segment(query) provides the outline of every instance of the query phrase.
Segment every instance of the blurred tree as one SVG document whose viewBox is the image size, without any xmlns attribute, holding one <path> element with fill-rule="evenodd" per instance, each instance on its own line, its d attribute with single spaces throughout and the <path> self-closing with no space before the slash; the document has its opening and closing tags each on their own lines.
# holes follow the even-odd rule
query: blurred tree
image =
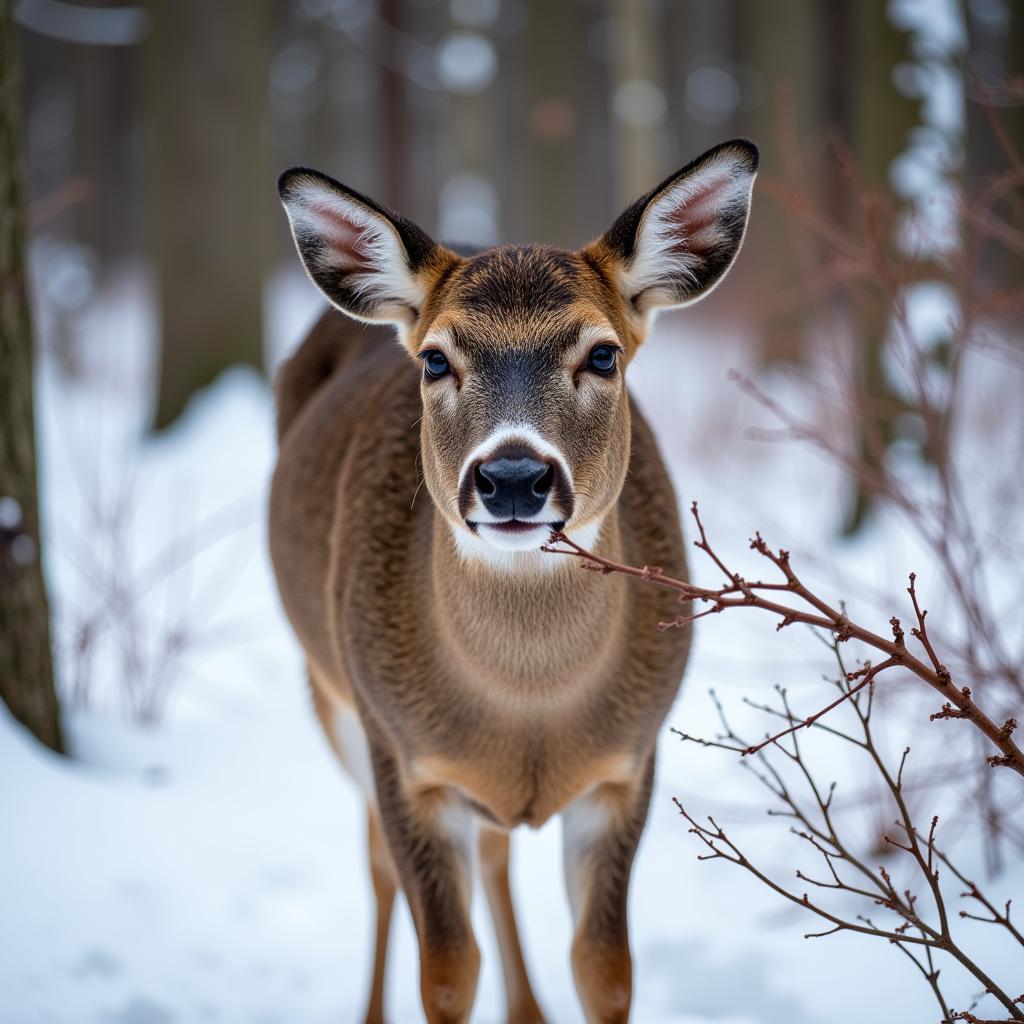
<svg viewBox="0 0 1024 1024">
<path fill-rule="evenodd" d="M 409 178 L 411 158 L 409 135 L 408 101 L 401 43 L 406 33 L 406 6 L 403 0 L 378 0 L 380 16 L 377 23 L 380 49 L 383 57 L 380 72 L 380 112 L 376 119 L 379 139 L 381 177 L 380 190 L 375 197 L 392 208 L 401 211 L 409 211 Z"/>
<path fill-rule="evenodd" d="M 0 0 L 0 695 L 15 716 L 44 743 L 58 751 L 61 743 L 51 655 L 48 600 L 41 568 L 33 409 L 33 339 L 24 259 L 25 223 L 21 184 L 20 87 L 10 0 Z"/>
<path fill-rule="evenodd" d="M 895 25 L 884 2 L 790 0 L 782 18 L 772 4 L 745 4 L 738 25 L 741 53 L 763 76 L 760 100 L 747 114 L 743 126 L 761 145 L 764 178 L 804 188 L 810 179 L 822 190 L 815 200 L 826 207 L 834 224 L 848 234 L 863 236 L 860 190 L 884 195 L 897 215 L 908 206 L 890 184 L 890 169 L 895 158 L 906 149 L 920 114 L 919 104 L 899 91 L 894 84 L 894 68 L 911 60 L 908 30 Z M 752 223 L 747 264 L 758 275 L 757 292 L 764 305 L 762 351 L 765 359 L 802 359 L 813 331 L 828 312 L 838 313 L 850 329 L 857 380 L 854 449 L 871 471 L 883 471 L 886 450 L 897 434 L 901 415 L 906 411 L 886 376 L 884 355 L 890 327 L 890 294 L 880 281 L 865 280 L 857 289 L 819 289 L 823 250 L 801 218 L 783 202 L 762 203 Z M 841 531 L 850 535 L 860 529 L 871 506 L 871 497 L 860 482 L 852 479 Z M 894 216 L 882 244 L 893 248 L 899 217 Z M 848 167 L 840 157 L 844 151 L 853 159 Z M 788 258 L 779 260 L 780 245 Z"/>
<path fill-rule="evenodd" d="M 73 84 L 73 146 L 74 174 L 88 184 L 88 200 L 74 205 L 75 239 L 96 251 L 99 273 L 107 271 L 115 261 L 136 254 L 143 239 L 137 225 L 138 200 L 137 129 L 137 93 L 122 86 L 139 70 L 140 46 L 50 42 L 50 50 L 64 51 L 64 66 Z M 90 8 L 111 8 L 122 5 L 122 0 L 90 0 Z"/>
<path fill-rule="evenodd" d="M 500 241 L 497 220 L 496 182 L 501 173 L 502 155 L 495 115 L 497 105 L 492 74 L 482 73 L 476 81 L 466 81 L 461 88 L 449 88 L 444 95 L 446 103 L 437 163 L 441 171 L 441 233 L 448 242 L 479 248 Z M 489 38 L 473 20 L 468 25 L 455 16 L 458 7 L 443 24 L 447 31 L 441 42 L 441 52 L 451 52 L 454 41 L 473 41 L 480 54 L 490 51 L 496 64 L 498 57 Z M 445 75 L 451 79 L 450 69 Z"/>
<path fill-rule="evenodd" d="M 613 150 L 614 129 L 610 116 L 610 101 L 614 72 L 609 54 L 601 52 L 601 33 L 607 26 L 606 11 L 601 4 L 581 4 L 577 16 L 580 24 L 577 31 L 578 49 L 574 57 L 579 67 L 575 83 L 579 109 L 580 137 L 575 149 L 575 189 L 580 198 L 580 232 L 574 236 L 574 244 L 579 244 L 603 232 L 621 207 L 615 175 L 608 173 L 594 173 L 595 169 L 610 167 Z M 654 186 L 652 181 L 644 189 Z"/>
<path fill-rule="evenodd" d="M 616 180 L 619 203 L 622 207 L 650 190 L 669 173 L 665 128 L 667 102 L 664 94 L 659 42 L 662 29 L 660 6 L 649 0 L 612 0 L 609 9 L 613 12 L 611 50 L 615 79 L 612 107 L 616 137 Z"/>
<path fill-rule="evenodd" d="M 525 24 L 520 41 L 527 99 L 525 132 L 527 144 L 520 149 L 526 218 L 514 227 L 530 241 L 558 245 L 577 245 L 582 240 L 573 236 L 573 216 L 578 197 L 576 181 L 586 170 L 581 168 L 576 136 L 578 117 L 573 101 L 573 85 L 578 75 L 578 64 L 568 52 L 578 40 L 574 24 L 577 5 L 569 3 L 546 3 L 530 0 L 525 4 Z"/>
<path fill-rule="evenodd" d="M 266 107 L 269 36 L 269 0 L 220 0 L 216 4 L 154 2 L 150 4 L 152 28 L 148 46 L 148 101 L 153 120 L 151 216 L 155 229 L 155 268 L 159 298 L 162 347 L 155 429 L 166 428 L 180 415 L 193 391 L 213 381 L 223 369 L 236 364 L 263 367 L 262 287 L 265 264 L 265 219 L 272 210 L 272 178 L 265 161 L 264 112 Z"/>
<path fill-rule="evenodd" d="M 1000 131 L 1019 148 L 1024 137 L 1024 66 L 1024 4 L 1019 2 L 981 3 L 960 0 L 968 37 L 966 129 L 967 157 L 965 164 L 966 183 L 972 195 L 979 196 L 1013 162 L 1000 136 Z M 990 237 L 982 241 L 981 251 L 972 255 L 979 261 L 978 273 L 967 274 L 960 284 L 965 288 L 991 288 L 1012 289 L 1019 286 L 1024 270 L 1024 253 Z M 973 308 L 975 296 L 969 294 L 964 297 L 966 307 Z M 997 212 L 1007 212 L 1005 198 L 997 207 Z M 1015 81 L 1016 95 L 1008 95 Z"/>
<path fill-rule="evenodd" d="M 787 0 L 784 15 L 774 3 L 739 4 L 736 13 L 737 47 L 742 59 L 755 71 L 750 105 L 741 121 L 740 130 L 755 140 L 761 151 L 761 173 L 766 178 L 778 180 L 798 176 L 803 155 L 797 146 L 821 133 L 823 113 L 820 83 L 832 78 L 822 50 L 821 11 L 831 5 L 820 0 Z M 795 284 L 813 279 L 816 265 L 812 240 L 793 215 L 779 203 L 759 201 L 746 244 L 745 269 L 755 273 L 758 296 L 765 308 L 759 322 L 761 351 L 764 360 L 799 360 L 803 357 L 804 331 L 808 318 L 817 312 L 811 305 L 778 301 L 778 296 L 792 296 Z M 836 0 L 835 7 L 846 7 L 846 0 Z M 787 259 L 779 259 L 779 251 L 786 252 Z M 852 67 L 846 77 L 856 77 Z"/>
<path fill-rule="evenodd" d="M 735 118 L 747 77 L 737 59 L 736 38 L 742 0 L 681 0 L 666 6 L 657 41 L 660 49 L 660 62 L 664 69 L 670 121 L 667 143 L 669 170 L 681 166 L 706 150 L 737 133 Z"/>
<path fill-rule="evenodd" d="M 861 69 L 857 76 L 844 76 L 845 87 L 852 92 L 842 103 L 842 112 L 851 118 L 846 137 L 851 139 L 858 173 L 865 189 L 887 195 L 895 212 L 906 212 L 909 203 L 895 192 L 890 183 L 890 169 L 895 158 L 905 150 L 920 115 L 919 103 L 900 92 L 894 84 L 894 68 L 911 60 L 909 31 L 894 24 L 883 3 L 855 3 L 850 13 L 853 31 L 847 33 L 845 19 L 841 30 L 852 49 L 850 65 Z M 885 354 L 890 330 L 892 294 L 879 282 L 870 281 L 856 293 L 849 310 L 857 360 L 859 402 L 854 443 L 858 456 L 870 471 L 885 473 L 885 454 L 898 433 L 898 420 L 907 408 L 895 392 L 885 370 Z M 858 531 L 873 503 L 872 494 L 860 479 L 853 481 L 842 531 L 848 536 Z M 892 218 L 889 237 L 880 240 L 892 250 L 896 247 L 899 216 Z M 852 202 L 833 212 L 838 223 L 850 225 Z"/>
<path fill-rule="evenodd" d="M 436 7 L 430 0 L 405 0 L 403 20 L 410 38 L 403 56 L 403 65 L 407 73 L 405 102 L 408 106 L 404 128 L 408 134 L 409 162 L 404 189 L 406 205 L 403 210 L 418 224 L 436 235 L 440 234 L 439 211 L 444 169 L 438 154 L 438 140 L 443 140 L 446 123 L 445 93 L 440 87 L 437 71 L 437 51 L 438 21 Z"/>
</svg>

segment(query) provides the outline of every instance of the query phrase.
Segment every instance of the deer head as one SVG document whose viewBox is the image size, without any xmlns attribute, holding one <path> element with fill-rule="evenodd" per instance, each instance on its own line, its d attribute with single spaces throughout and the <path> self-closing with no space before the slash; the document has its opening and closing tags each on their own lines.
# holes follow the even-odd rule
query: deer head
<svg viewBox="0 0 1024 1024">
<path fill-rule="evenodd" d="M 394 323 L 401 343 L 419 367 L 423 408 L 421 427 L 422 462 L 427 488 L 464 554 L 487 557 L 497 551 L 536 549 L 555 527 L 591 539 L 622 490 L 630 452 L 630 420 L 624 373 L 659 310 L 693 303 L 716 286 L 736 258 L 746 227 L 759 153 L 749 141 L 737 140 L 716 146 L 631 205 L 600 238 L 576 252 L 543 246 L 500 246 L 466 258 L 437 243 L 410 221 L 318 172 L 302 168 L 285 171 L 278 184 L 300 256 L 309 275 L 332 304 L 357 319 Z"/>
</svg>

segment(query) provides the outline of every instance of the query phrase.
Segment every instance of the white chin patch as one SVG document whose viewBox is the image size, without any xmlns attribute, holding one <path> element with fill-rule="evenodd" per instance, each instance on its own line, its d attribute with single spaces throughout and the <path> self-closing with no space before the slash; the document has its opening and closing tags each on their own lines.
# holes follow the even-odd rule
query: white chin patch
<svg viewBox="0 0 1024 1024">
<path fill-rule="evenodd" d="M 477 527 L 477 536 L 500 551 L 524 551 L 537 550 L 548 541 L 552 532 L 552 526 L 545 524 L 539 524 L 531 530 L 523 530 L 509 531 L 487 523 L 480 523 Z"/>
<path fill-rule="evenodd" d="M 548 541 L 552 527 L 540 524 L 537 530 L 508 535 L 482 524 L 478 525 L 476 534 L 452 524 L 451 528 L 456 547 L 464 560 L 481 563 L 491 568 L 506 572 L 552 571 L 573 561 L 565 557 L 540 551 L 540 547 Z M 585 548 L 592 549 L 596 547 L 601 528 L 601 521 L 597 520 L 569 533 L 572 539 Z"/>
</svg>

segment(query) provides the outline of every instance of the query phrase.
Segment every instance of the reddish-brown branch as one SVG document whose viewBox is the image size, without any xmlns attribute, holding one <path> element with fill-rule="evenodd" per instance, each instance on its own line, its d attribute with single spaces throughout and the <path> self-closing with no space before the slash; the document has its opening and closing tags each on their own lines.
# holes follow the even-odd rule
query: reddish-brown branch
<svg viewBox="0 0 1024 1024">
<path fill-rule="evenodd" d="M 947 668 L 940 662 L 932 645 L 926 629 L 925 620 L 928 610 L 922 610 L 918 602 L 916 591 L 916 573 L 911 573 L 909 577 L 910 584 L 907 590 L 912 602 L 918 625 L 911 630 L 912 635 L 922 644 L 936 673 L 937 677 L 946 685 L 951 684 L 951 677 Z"/>
<path fill-rule="evenodd" d="M 1018 1002 L 960 944 L 940 881 L 940 867 L 948 870 L 967 890 L 960 895 L 979 904 L 987 914 L 962 912 L 959 917 L 1001 927 L 1018 942 L 1021 935 L 1011 921 L 1009 903 L 1002 911 L 953 865 L 952 860 L 936 845 L 938 818 L 933 816 L 926 831 L 916 828 L 904 791 L 903 775 L 909 748 L 905 749 L 894 773 L 877 747 L 871 725 L 871 691 L 850 694 L 849 704 L 856 726 L 851 733 L 833 725 L 814 723 L 814 728 L 853 744 L 872 762 L 895 809 L 897 834 L 884 836 L 887 845 L 913 860 L 916 876 L 927 885 L 922 893 L 898 887 L 886 866 L 873 867 L 844 840 L 833 809 L 834 783 L 825 789 L 819 785 L 794 733 L 790 743 L 779 743 L 758 753 L 755 776 L 781 806 L 769 809 L 769 814 L 792 820 L 791 833 L 810 845 L 823 860 L 828 876 L 820 879 L 798 869 L 795 877 L 822 895 L 837 891 L 866 901 L 896 915 L 899 921 L 891 924 L 822 903 L 810 890 L 789 886 L 759 867 L 712 816 L 701 822 L 691 815 L 677 799 L 676 805 L 705 849 L 699 860 L 723 859 L 744 869 L 780 896 L 823 919 L 829 927 L 805 934 L 808 939 L 846 932 L 882 938 L 898 948 L 920 971 L 941 1008 L 943 1021 L 970 1020 L 962 1015 L 975 1010 L 953 1011 L 942 994 L 936 955 L 949 956 L 1006 1009 L 1006 1021 L 1024 1021 Z M 720 702 L 712 694 L 723 730 L 713 741 L 679 734 L 685 740 L 740 754 L 752 746 L 733 729 Z M 850 676 L 861 679 L 872 671 L 866 666 L 854 673 L 846 670 L 838 640 L 831 644 L 842 676 L 835 682 L 841 691 L 848 692 Z M 795 720 L 784 689 L 775 688 L 782 706 L 755 705 L 786 721 Z M 808 791 L 800 795 L 773 759 L 781 756 L 788 761 Z"/>
<path fill-rule="evenodd" d="M 744 869 L 781 897 L 811 912 L 832 925 L 824 931 L 805 933 L 804 938 L 820 938 L 840 932 L 851 932 L 885 939 L 907 951 L 907 947 L 943 951 L 956 959 L 1000 1001 L 1010 1014 L 1009 1021 L 1024 1021 L 1024 1014 L 1017 1010 L 1014 1000 L 1005 994 L 987 974 L 959 948 L 945 928 L 939 932 L 919 917 L 915 907 L 917 899 L 909 890 L 899 893 L 885 868 L 878 869 L 881 892 L 877 895 L 839 880 L 834 884 L 811 882 L 821 888 L 834 888 L 869 898 L 877 905 L 894 912 L 904 919 L 904 924 L 888 928 L 878 927 L 869 918 L 861 917 L 851 920 L 835 913 L 811 899 L 808 893 L 795 892 L 780 884 L 754 864 L 732 840 L 713 817 L 708 816 L 706 825 L 696 820 L 678 800 L 673 799 L 678 811 L 689 825 L 689 832 L 699 839 L 708 852 L 698 855 L 698 860 L 726 860 Z M 844 850 L 837 858 L 855 866 L 859 863 Z M 950 1019 L 969 1020 L 954 1014 Z M 797 877 L 805 881 L 811 881 L 798 872 Z M 800 821 L 807 820 L 797 811 Z"/>
<path fill-rule="evenodd" d="M 745 755 L 754 754 L 776 741 L 801 729 L 811 727 L 820 719 L 872 683 L 879 673 L 899 663 L 895 658 L 890 658 L 876 666 L 866 665 L 864 669 L 846 675 L 846 682 L 853 682 L 859 678 L 855 685 L 846 690 L 833 702 L 808 717 L 797 721 L 789 727 L 767 737 L 761 742 L 746 748 L 741 752 Z"/>
<path fill-rule="evenodd" d="M 911 574 L 909 591 L 918 625 L 910 631 L 924 649 L 927 662 L 908 652 L 899 619 L 892 618 L 893 638 L 889 639 L 857 624 L 809 589 L 792 569 L 788 550 L 773 551 L 758 533 L 750 543 L 751 548 L 774 565 L 784 577 L 783 582 L 749 581 L 730 569 L 711 547 L 695 501 L 690 508 L 699 534 L 694 545 L 704 552 L 730 582 L 716 589 L 702 587 L 668 576 L 658 567 L 639 568 L 612 561 L 582 547 L 562 532 L 555 532 L 543 551 L 579 558 L 584 568 L 604 574 L 619 573 L 677 591 L 682 602 L 702 602 L 711 606 L 701 611 L 682 614 L 658 627 L 664 629 L 687 625 L 698 618 L 733 608 L 756 608 L 779 617 L 778 630 L 797 622 L 830 631 L 840 643 L 854 638 L 886 655 L 886 660 L 873 670 L 868 681 L 873 681 L 881 671 L 899 665 L 935 690 L 945 699 L 941 710 L 932 716 L 932 720 L 956 718 L 966 720 L 980 730 L 1000 752 L 987 760 L 992 767 L 1008 767 L 1024 777 L 1024 754 L 1011 737 L 1017 722 L 1011 719 L 1000 726 L 977 705 L 967 687 L 957 688 L 948 669 L 939 661 L 926 629 L 926 611 L 920 608 L 916 592 L 916 577 Z M 813 722 L 848 699 L 848 694 L 809 718 L 791 723 L 791 727 L 745 752 L 750 753 Z M 775 594 L 790 594 L 797 604 L 774 599 Z"/>
<path fill-rule="evenodd" d="M 966 1022 L 966 1024 L 1012 1024 L 1013 1018 L 1001 1018 L 997 1019 L 987 1018 L 980 1018 L 969 1011 L 954 1011 L 951 1017 L 944 1024 L 948 1024 L 959 1021 Z"/>
</svg>

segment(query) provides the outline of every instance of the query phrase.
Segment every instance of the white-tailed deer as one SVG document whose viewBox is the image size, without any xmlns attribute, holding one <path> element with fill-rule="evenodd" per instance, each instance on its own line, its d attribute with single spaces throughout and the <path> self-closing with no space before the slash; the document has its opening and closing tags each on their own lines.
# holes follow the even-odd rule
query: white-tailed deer
<svg viewBox="0 0 1024 1024">
<path fill-rule="evenodd" d="M 377 901 L 377 940 L 367 1022 L 383 1021 L 383 981 L 389 924 L 396 885 L 407 895 L 419 941 L 421 997 L 428 1022 L 466 1022 L 474 999 L 480 958 L 470 923 L 471 872 L 477 853 L 503 959 L 510 1024 L 542 1022 L 519 945 L 508 882 L 508 832 L 562 815 L 566 880 L 576 928 L 570 958 L 578 993 L 590 1024 L 627 1021 L 633 984 L 626 911 L 630 869 L 647 814 L 657 733 L 681 682 L 690 639 L 684 630 L 657 631 L 654 624 L 679 613 L 671 592 L 575 569 L 571 561 L 538 551 L 555 528 L 614 560 L 661 566 L 680 579 L 686 572 L 676 502 L 652 435 L 628 395 L 624 374 L 658 309 L 689 304 L 713 288 L 732 264 L 744 235 L 758 155 L 754 145 L 739 139 L 711 149 L 626 210 L 601 238 L 575 253 L 542 246 L 501 246 L 466 257 L 436 243 L 411 222 L 317 172 L 301 168 L 285 171 L 278 184 L 302 262 L 330 303 L 353 318 L 396 326 L 398 332 L 355 324 L 330 309 L 277 377 L 280 454 L 271 493 L 269 546 L 284 606 L 307 656 L 314 703 L 331 743 L 367 796 L 371 874 Z"/>
</svg>

